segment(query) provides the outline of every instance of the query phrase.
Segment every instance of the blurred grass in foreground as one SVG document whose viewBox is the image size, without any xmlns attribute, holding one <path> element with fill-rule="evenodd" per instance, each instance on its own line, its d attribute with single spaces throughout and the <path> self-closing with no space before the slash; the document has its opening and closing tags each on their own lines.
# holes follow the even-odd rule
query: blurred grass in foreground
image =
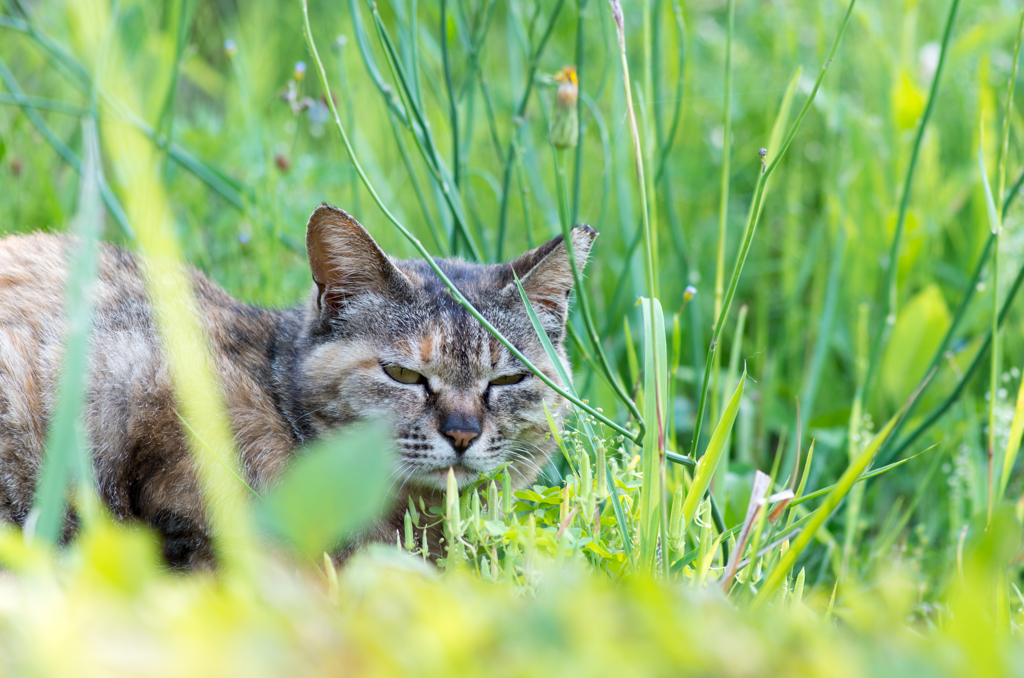
<svg viewBox="0 0 1024 678">
<path fill-rule="evenodd" d="M 256 0 L 237 7 L 199 0 L 51 3 L 4 0 L 0 22 L 0 230 L 61 229 L 74 213 L 78 232 L 98 232 L 145 255 L 150 286 L 225 565 L 217 575 L 174 576 L 162 571 L 151 534 L 107 519 L 86 482 L 76 421 L 82 375 L 67 375 L 48 460 L 54 479 L 40 489 L 38 532 L 0 531 L 0 665 L 7 674 L 220 674 L 637 672 L 703 675 L 1017 675 L 1024 664 L 1019 450 L 1024 400 L 1013 401 L 1024 334 L 1013 300 L 1022 281 L 1020 107 L 1007 103 L 1016 69 L 1020 8 L 945 0 L 900 3 L 714 3 L 656 0 L 624 6 L 597 0 L 312 3 L 307 37 L 300 5 Z M 176 263 L 188 258 L 246 301 L 294 304 L 310 284 L 301 245 L 305 216 L 322 199 L 354 212 L 389 252 L 499 260 L 585 221 L 601 231 L 570 324 L 576 383 L 561 385 L 580 404 L 557 439 L 559 456 L 533 488 L 514 493 L 502 469 L 439 507 L 409 506 L 404 532 L 338 571 L 315 555 L 376 510 L 384 472 L 373 463 L 357 473 L 330 452 L 382 447 L 366 430 L 326 441 L 271 494 L 246 504 L 210 374 Z M 84 523 L 77 540 L 55 554 L 51 549 L 67 476 Z M 575 105 L 580 144 L 547 137 L 564 123 L 565 105 Z M 423 528 L 443 523 L 446 551 L 428 552 Z M 75 281 L 89 281 L 91 249 L 82 247 Z M 563 98 L 567 64 L 574 64 L 579 96 Z M 80 361 L 88 334 L 78 325 L 68 353 Z"/>
</svg>

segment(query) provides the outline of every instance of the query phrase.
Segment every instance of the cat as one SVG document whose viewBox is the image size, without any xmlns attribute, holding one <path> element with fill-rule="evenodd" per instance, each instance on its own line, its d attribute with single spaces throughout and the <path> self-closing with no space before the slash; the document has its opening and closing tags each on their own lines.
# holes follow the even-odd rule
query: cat
<svg viewBox="0 0 1024 678">
<path fill-rule="evenodd" d="M 188 270 L 248 483 L 258 491 L 271 487 L 301 447 L 330 430 L 362 418 L 383 417 L 391 422 L 396 451 L 393 470 L 403 480 L 387 512 L 358 541 L 394 541 L 409 497 L 436 505 L 441 502 L 449 467 L 462 487 L 506 462 L 517 489 L 531 484 L 553 451 L 544 406 L 556 413 L 566 401 L 527 369 L 454 299 L 424 259 L 400 260 L 388 257 L 352 215 L 323 203 L 309 217 L 305 243 L 314 286 L 305 304 L 284 311 L 240 304 L 196 269 Z M 188 447 L 176 411 L 170 377 L 147 297 L 139 259 L 126 250 L 104 244 L 99 252 L 85 414 L 97 490 L 116 518 L 147 522 L 160 535 L 165 562 L 178 569 L 215 567 L 216 557 Z M 61 364 L 65 331 L 63 292 L 67 261 L 76 241 L 63 235 L 38 234 L 0 238 L 0 519 L 24 526 L 30 512 Z M 557 383 L 557 373 L 532 325 L 513 276 L 518 277 L 567 373 L 570 367 L 563 346 L 573 276 L 563 238 L 559 236 L 508 263 L 483 265 L 448 258 L 435 261 L 468 300 L 542 372 Z M 597 233 L 584 225 L 571 231 L 576 264 L 583 268 Z M 64 536 L 69 539 L 76 523 L 72 512 Z"/>
</svg>

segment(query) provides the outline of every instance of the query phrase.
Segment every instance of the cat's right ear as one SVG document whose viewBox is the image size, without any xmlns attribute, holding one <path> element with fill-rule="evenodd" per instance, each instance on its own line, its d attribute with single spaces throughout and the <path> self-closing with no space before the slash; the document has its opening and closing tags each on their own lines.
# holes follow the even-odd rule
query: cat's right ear
<svg viewBox="0 0 1024 678">
<path fill-rule="evenodd" d="M 351 298 L 367 293 L 386 294 L 409 286 L 409 280 L 391 261 L 366 230 L 356 219 L 346 212 L 323 203 L 310 215 L 306 232 L 306 248 L 312 276 L 317 288 L 316 299 L 319 312 L 335 313 Z"/>
</svg>

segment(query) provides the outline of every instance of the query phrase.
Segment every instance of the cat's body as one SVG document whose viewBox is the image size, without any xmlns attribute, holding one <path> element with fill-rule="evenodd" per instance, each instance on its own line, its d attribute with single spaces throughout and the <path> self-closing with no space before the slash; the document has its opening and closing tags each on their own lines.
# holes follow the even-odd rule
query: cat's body
<svg viewBox="0 0 1024 678">
<path fill-rule="evenodd" d="M 397 261 L 385 256 L 354 218 L 322 205 L 309 220 L 307 243 L 315 288 L 307 305 L 277 312 L 240 304 L 197 271 L 189 272 L 233 427 L 242 467 L 250 484 L 261 490 L 274 482 L 300 447 L 330 429 L 359 418 L 381 416 L 392 420 L 399 454 L 394 470 L 401 481 L 395 511 L 372 529 L 369 539 L 392 539 L 409 492 L 436 502 L 449 466 L 463 484 L 507 461 L 520 485 L 531 481 L 550 453 L 543 403 L 555 411 L 562 399 L 532 375 L 446 292 L 443 285 L 424 260 Z M 165 557 L 173 566 L 209 565 L 213 556 L 200 494 L 139 264 L 132 254 L 107 246 L 101 248 L 91 343 L 86 419 L 97 487 L 116 517 L 146 521 L 163 535 Z M 75 242 L 64 237 L 42 234 L 0 239 L 0 519 L 23 525 L 29 515 L 63 356 L 65 263 Z M 572 278 L 560 237 L 506 265 L 477 266 L 454 260 L 438 262 L 464 295 L 536 365 L 555 379 L 555 372 L 532 329 L 512 277 L 513 266 L 559 352 Z M 584 262 L 595 233 L 576 228 L 573 247 Z"/>
</svg>

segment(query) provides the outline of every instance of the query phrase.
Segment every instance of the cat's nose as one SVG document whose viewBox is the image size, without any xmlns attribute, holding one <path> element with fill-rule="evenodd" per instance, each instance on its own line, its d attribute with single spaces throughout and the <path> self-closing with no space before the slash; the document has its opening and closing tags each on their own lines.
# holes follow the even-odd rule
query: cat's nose
<svg viewBox="0 0 1024 678">
<path fill-rule="evenodd" d="M 458 454 L 462 454 L 481 433 L 481 428 L 478 417 L 474 414 L 469 414 L 462 412 L 454 412 L 448 415 L 440 431 L 449 441 Z"/>
</svg>

